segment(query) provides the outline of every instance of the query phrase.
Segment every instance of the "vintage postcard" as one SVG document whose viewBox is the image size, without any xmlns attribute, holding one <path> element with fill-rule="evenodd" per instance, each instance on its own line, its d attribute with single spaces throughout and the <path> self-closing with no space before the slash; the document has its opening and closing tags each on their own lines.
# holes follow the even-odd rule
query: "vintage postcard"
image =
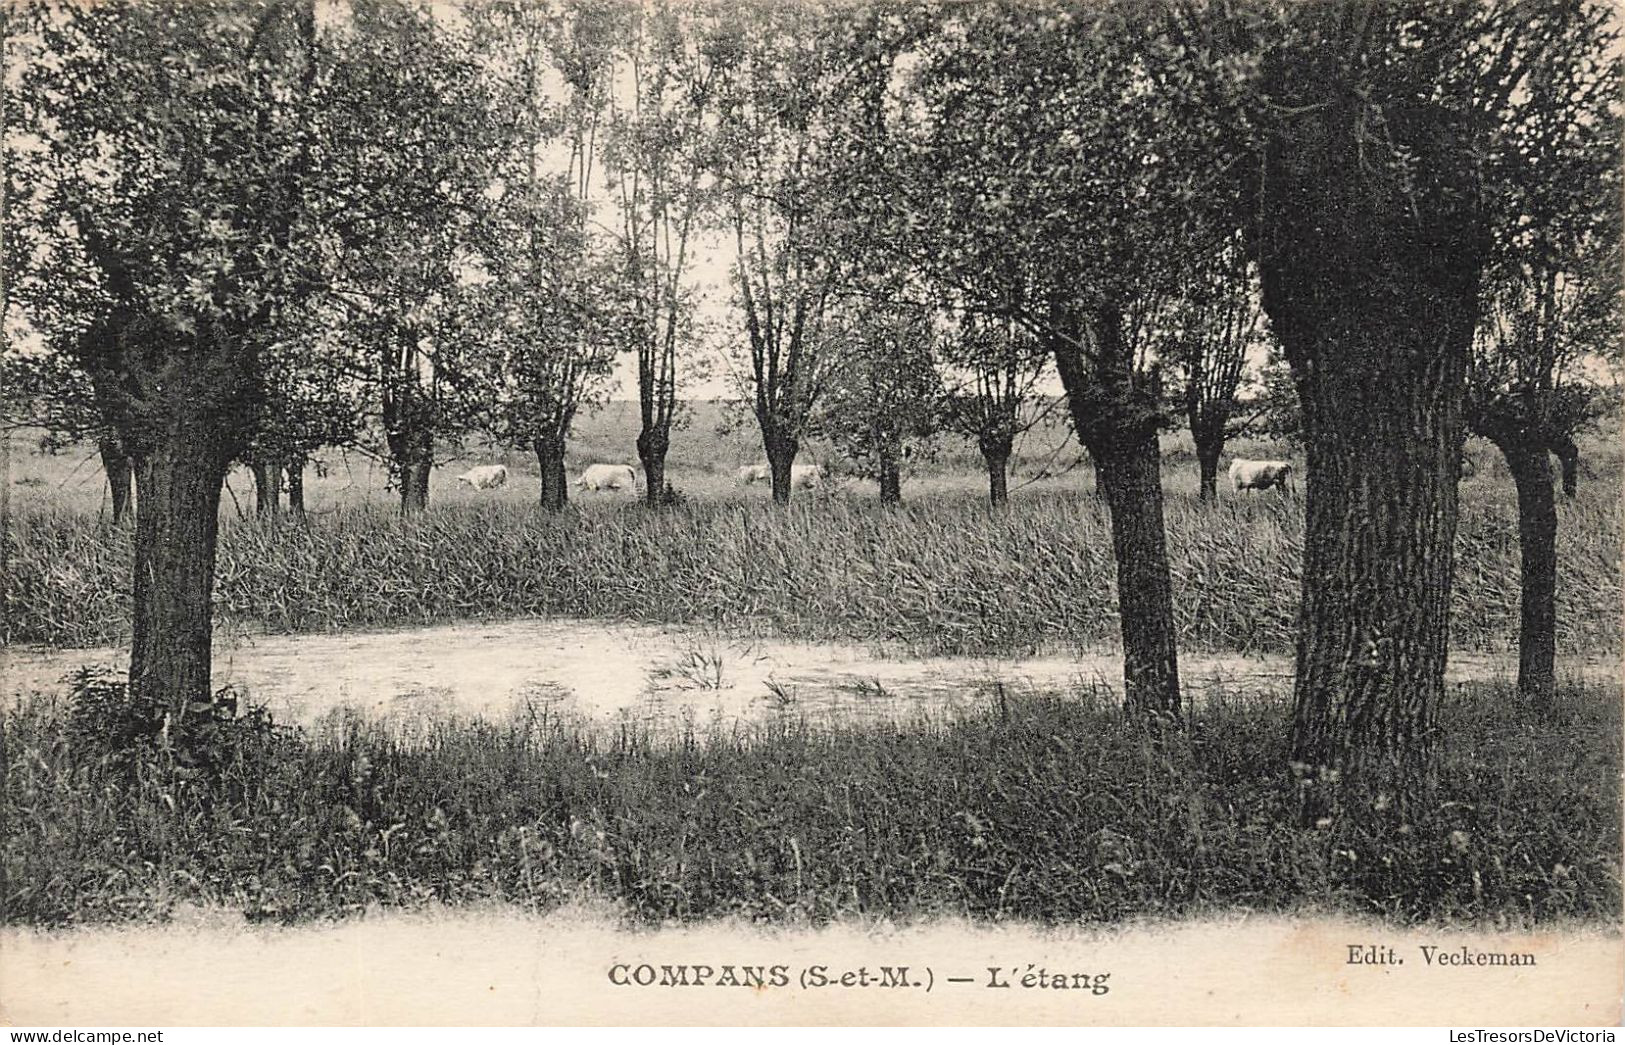
<svg viewBox="0 0 1625 1045">
<path fill-rule="evenodd" d="M 344 1026 L 1377 1026 L 1566 1028 L 1540 1041 L 1610 1041 L 1622 1013 L 1621 130 L 1620 13 L 1606 2 L 1284 0 L 0 0 L 4 52 L 0 387 L 0 1021 L 17 1028 Z"/>
</svg>

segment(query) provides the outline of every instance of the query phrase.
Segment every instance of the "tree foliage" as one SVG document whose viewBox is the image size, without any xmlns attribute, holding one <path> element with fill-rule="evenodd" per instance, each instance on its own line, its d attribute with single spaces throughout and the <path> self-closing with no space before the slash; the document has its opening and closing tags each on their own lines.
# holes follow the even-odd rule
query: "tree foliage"
<svg viewBox="0 0 1625 1045">
<path fill-rule="evenodd" d="M 624 340 L 635 354 L 641 427 L 636 446 L 645 471 L 647 498 L 652 505 L 665 496 L 664 466 L 673 427 L 680 419 L 680 357 L 693 344 L 695 295 L 687 280 L 711 193 L 716 95 L 720 78 L 734 54 L 725 9 L 660 2 L 630 13 L 623 59 L 624 90 L 613 95 L 605 162 L 619 221 L 619 262 L 626 320 Z"/>
<path fill-rule="evenodd" d="M 823 336 L 833 341 L 824 351 L 830 363 L 814 422 L 819 432 L 829 438 L 857 474 L 879 481 L 882 502 L 892 503 L 901 499 L 901 469 L 904 461 L 918 457 L 925 440 L 936 432 L 942 411 L 943 387 L 935 356 L 936 338 L 929 313 L 890 298 L 843 298 L 833 309 Z"/>
</svg>

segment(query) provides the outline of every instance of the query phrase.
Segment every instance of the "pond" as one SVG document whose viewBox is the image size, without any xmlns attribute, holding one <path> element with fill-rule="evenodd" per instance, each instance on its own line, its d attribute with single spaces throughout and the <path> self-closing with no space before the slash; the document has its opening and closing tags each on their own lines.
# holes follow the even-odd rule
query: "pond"
<svg viewBox="0 0 1625 1045">
<path fill-rule="evenodd" d="M 702 629 L 574 619 L 527 619 L 496 622 L 470 622 L 397 631 L 291 635 L 218 634 L 215 655 L 215 684 L 236 686 L 285 722 L 309 723 L 339 706 L 394 719 L 454 714 L 499 719 L 512 713 L 543 710 L 562 716 L 669 726 L 682 722 L 752 720 L 790 712 L 814 720 L 901 720 L 993 699 L 1101 686 L 1122 690 L 1121 656 L 1111 653 L 1064 653 L 1018 658 L 921 658 L 855 645 L 735 638 Z M 9 700 L 29 691 L 55 689 L 64 675 L 83 664 L 123 670 L 128 654 L 119 648 L 69 649 L 14 647 L 0 651 L 0 694 Z M 1287 691 L 1291 684 L 1291 661 L 1283 657 L 1184 654 L 1179 665 L 1187 700 L 1199 701 L 1216 688 Z M 1453 681 L 1514 676 L 1517 662 L 1510 655 L 1454 654 L 1450 674 Z M 1565 662 L 1565 670 L 1606 677 L 1609 665 Z"/>
</svg>

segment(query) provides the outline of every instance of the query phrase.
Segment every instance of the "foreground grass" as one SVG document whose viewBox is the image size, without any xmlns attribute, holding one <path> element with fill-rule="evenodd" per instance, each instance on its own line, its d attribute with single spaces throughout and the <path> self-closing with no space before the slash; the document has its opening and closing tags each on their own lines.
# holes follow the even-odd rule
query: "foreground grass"
<svg viewBox="0 0 1625 1045">
<path fill-rule="evenodd" d="M 608 504 L 556 514 L 517 504 L 446 506 L 405 522 L 385 508 L 355 508 L 315 517 L 307 525 L 236 523 L 223 529 L 216 597 L 220 621 L 286 632 L 415 625 L 480 617 L 558 615 L 717 625 L 733 632 L 811 639 L 900 642 L 924 653 L 1003 654 L 1056 643 L 1111 647 L 1118 639 L 1114 566 L 1105 509 L 1091 497 L 1069 494 L 1028 498 L 995 513 L 975 497 L 940 498 L 886 511 L 875 503 L 831 498 L 790 505 L 691 503 L 661 512 Z M 1166 515 L 1180 642 L 1190 649 L 1286 652 L 1292 648 L 1302 552 L 1301 501 L 1272 496 L 1229 498 L 1210 506 L 1189 497 L 1169 498 Z M 80 513 L 20 512 L 4 536 L 7 569 L 0 578 L 0 638 L 64 646 L 112 643 L 128 629 L 130 535 Z M 1557 641 L 1566 653 L 1620 648 L 1620 503 L 1599 488 L 1561 506 Z M 1515 642 L 1518 617 L 1518 543 L 1514 505 L 1484 496 L 1464 502 L 1459 530 L 1452 647 L 1500 650 Z"/>
<path fill-rule="evenodd" d="M 124 731 L 104 689 L 69 706 L 40 699 L 4 713 L 3 916 L 8 923 L 51 924 L 162 920 L 179 904 L 237 907 L 249 918 L 294 922 L 389 907 L 504 901 L 543 910 L 574 900 L 608 900 L 642 923 L 730 916 L 810 925 L 847 916 L 904 919 L 945 915 L 1063 922 L 1194 915 L 1229 909 L 1365 913 L 1397 921 L 1528 926 L 1566 919 L 1616 919 L 1620 900 L 1620 711 L 1617 689 L 1565 688 L 1552 710 L 1520 706 L 1508 685 L 1458 687 L 1442 712 L 1441 786 L 1435 803 L 1380 827 L 1295 825 L 1288 795 L 1284 703 L 1238 696 L 1215 700 L 1193 713 L 1187 732 L 1161 743 L 1092 694 L 1026 701 L 904 727 L 830 728 L 788 720 L 670 737 L 528 717 L 501 724 L 447 721 L 410 731 L 338 718 L 309 733 L 270 728 L 252 716 L 222 727 L 203 754 L 217 772 L 182 769 Z"/>
</svg>

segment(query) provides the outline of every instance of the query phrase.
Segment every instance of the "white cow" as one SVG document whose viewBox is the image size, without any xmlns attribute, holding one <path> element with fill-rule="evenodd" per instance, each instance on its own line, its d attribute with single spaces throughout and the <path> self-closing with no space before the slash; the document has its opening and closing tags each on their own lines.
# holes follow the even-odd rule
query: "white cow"
<svg viewBox="0 0 1625 1045">
<path fill-rule="evenodd" d="M 625 490 L 629 492 L 636 492 L 636 473 L 632 466 L 623 464 L 600 464 L 588 466 L 575 481 L 576 485 L 588 490 L 598 491 L 609 490 Z"/>
<path fill-rule="evenodd" d="M 770 465 L 763 463 L 740 466 L 736 473 L 736 481 L 738 485 L 746 486 L 761 482 L 769 482 L 771 478 L 771 470 Z"/>
<path fill-rule="evenodd" d="M 791 489 L 805 489 L 810 490 L 817 489 L 824 481 L 826 477 L 825 469 L 819 465 L 793 465 L 791 469 Z"/>
<path fill-rule="evenodd" d="M 456 477 L 458 483 L 466 483 L 474 489 L 482 490 L 503 487 L 508 480 L 508 471 L 505 465 L 495 465 L 477 466 Z"/>
<path fill-rule="evenodd" d="M 1292 490 L 1291 477 L 1293 469 L 1290 462 L 1277 460 L 1259 461 L 1235 459 L 1227 472 L 1236 492 L 1246 489 L 1266 490 L 1274 486 L 1286 491 Z"/>
</svg>

